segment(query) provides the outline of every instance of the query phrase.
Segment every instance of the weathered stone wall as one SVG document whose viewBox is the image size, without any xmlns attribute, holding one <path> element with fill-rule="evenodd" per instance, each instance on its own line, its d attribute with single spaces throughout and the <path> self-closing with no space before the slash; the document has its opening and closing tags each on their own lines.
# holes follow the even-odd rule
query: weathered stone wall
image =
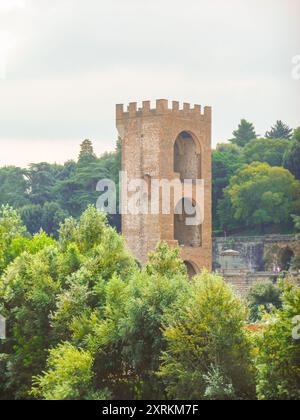
<svg viewBox="0 0 300 420">
<path fill-rule="evenodd" d="M 284 254 L 287 250 L 295 256 L 300 256 L 300 235 L 268 235 L 260 237 L 240 237 L 218 238 L 214 238 L 213 243 L 213 268 L 223 276 L 226 282 L 230 283 L 243 297 L 247 294 L 251 287 L 258 283 L 277 282 L 279 276 L 276 272 L 276 268 L 282 268 Z M 221 252 L 230 249 L 240 252 L 240 256 L 223 256 Z M 290 276 L 295 280 L 297 284 L 300 284 L 299 280 L 300 276 L 295 274 Z"/>
<path fill-rule="evenodd" d="M 273 284 L 277 284 L 280 277 L 271 272 L 243 273 L 241 272 L 228 272 L 222 275 L 228 284 L 232 285 L 235 290 L 242 296 L 245 297 L 249 291 L 254 285 L 263 283 L 267 283 L 272 282 Z M 291 275 L 289 281 L 290 281 L 300 286 L 300 276 L 295 275 Z"/>
<path fill-rule="evenodd" d="M 277 278 L 273 273 L 263 272 L 252 273 L 248 272 L 249 273 L 235 272 L 228 272 L 222 275 L 226 282 L 232 285 L 237 292 L 243 296 L 246 296 L 249 291 L 254 285 L 259 283 L 276 282 Z"/>
<path fill-rule="evenodd" d="M 123 105 L 117 105 L 117 128 L 122 141 L 122 169 L 127 172 L 129 182 L 134 179 L 147 179 L 151 185 L 151 179 L 174 181 L 174 179 L 181 180 L 185 170 L 192 170 L 192 174 L 197 174 L 197 166 L 205 182 L 204 203 L 204 220 L 201 231 L 201 247 L 196 244 L 192 246 L 181 246 L 181 255 L 184 261 L 190 262 L 197 272 L 203 267 L 212 268 L 212 258 L 211 175 L 211 107 L 205 107 L 203 114 L 200 105 L 193 108 L 186 103 L 181 110 L 178 102 L 173 102 L 170 108 L 167 100 L 157 100 L 155 109 L 151 109 L 150 101 L 143 102 L 142 108 L 138 108 L 136 103 L 131 103 L 125 112 Z M 135 215 L 123 214 L 122 219 L 122 232 L 126 239 L 130 249 L 138 260 L 142 263 L 146 263 L 148 253 L 154 249 L 159 241 L 165 241 L 171 246 L 179 245 L 174 233 L 174 209 L 176 205 L 174 197 L 171 197 L 171 214 L 165 214 L 160 210 L 159 214 L 145 215 L 139 214 Z M 189 135 L 187 146 L 188 150 L 187 156 L 180 148 L 180 143 L 175 146 L 177 139 Z M 192 168 L 187 168 L 187 162 L 193 162 Z M 195 144 L 195 151 L 192 153 L 191 142 Z M 177 172 L 178 167 L 182 173 Z"/>
<path fill-rule="evenodd" d="M 245 269 L 252 272 L 274 271 L 274 267 L 281 265 L 282 250 L 289 249 L 294 253 L 295 256 L 300 256 L 300 234 L 297 235 L 269 235 L 258 237 L 238 237 L 218 238 L 214 238 L 213 243 L 213 266 L 214 270 L 223 269 L 228 269 L 232 268 L 237 269 Z M 228 258 L 221 257 L 222 251 L 227 249 L 232 249 L 238 251 L 241 257 L 235 258 L 228 262 Z"/>
</svg>

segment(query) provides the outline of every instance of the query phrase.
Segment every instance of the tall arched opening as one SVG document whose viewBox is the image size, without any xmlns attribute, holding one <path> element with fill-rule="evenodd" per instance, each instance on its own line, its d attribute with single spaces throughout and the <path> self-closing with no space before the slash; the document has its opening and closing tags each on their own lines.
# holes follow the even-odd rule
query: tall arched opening
<svg viewBox="0 0 300 420">
<path fill-rule="evenodd" d="M 190 133 L 183 131 L 185 132 L 180 133 L 175 142 L 174 147 L 174 172 L 180 174 L 180 178 L 182 181 L 186 179 L 191 179 L 193 180 L 201 178 L 201 155 L 199 147 L 194 139 Z"/>
</svg>

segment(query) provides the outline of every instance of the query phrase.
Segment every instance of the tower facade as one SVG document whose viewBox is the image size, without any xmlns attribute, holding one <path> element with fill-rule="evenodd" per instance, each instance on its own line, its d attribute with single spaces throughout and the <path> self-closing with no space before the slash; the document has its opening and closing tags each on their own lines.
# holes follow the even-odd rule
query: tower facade
<svg viewBox="0 0 300 420">
<path fill-rule="evenodd" d="M 160 207 L 159 212 L 153 212 L 149 205 L 149 212 L 143 212 L 139 214 L 122 214 L 122 230 L 130 250 L 139 262 L 143 264 L 147 261 L 148 253 L 153 251 L 159 242 L 164 241 L 171 246 L 179 246 L 181 250 L 181 256 L 185 263 L 191 276 L 197 273 L 204 267 L 211 269 L 212 265 L 212 197 L 211 148 L 211 135 L 212 113 L 210 107 L 205 107 L 203 111 L 199 105 L 192 107 L 186 102 L 181 109 L 179 102 L 173 102 L 170 107 L 168 100 L 156 100 L 156 107 L 152 110 L 150 101 L 143 102 L 142 107 L 138 108 L 137 103 L 130 103 L 125 111 L 124 105 L 116 105 L 116 122 L 119 135 L 122 141 L 122 170 L 128 179 L 122 187 L 126 189 L 131 180 L 143 179 L 149 186 L 145 199 L 151 198 L 151 188 L 153 180 L 162 180 L 182 182 L 186 179 L 192 180 L 193 198 L 197 180 L 204 179 L 204 186 L 203 203 L 201 207 L 203 219 L 201 225 L 189 226 L 186 222 L 186 214 L 177 214 L 176 210 L 177 204 L 175 194 L 171 194 L 170 212 L 166 212 Z M 184 210 L 185 197 L 181 198 Z M 161 188 L 160 197 L 164 193 Z"/>
</svg>

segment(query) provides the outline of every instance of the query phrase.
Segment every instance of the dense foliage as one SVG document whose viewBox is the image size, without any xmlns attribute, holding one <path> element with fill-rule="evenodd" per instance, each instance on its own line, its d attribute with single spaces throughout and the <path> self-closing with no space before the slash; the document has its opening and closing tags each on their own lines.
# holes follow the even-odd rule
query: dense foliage
<svg viewBox="0 0 300 420">
<path fill-rule="evenodd" d="M 282 306 L 281 297 L 281 290 L 275 285 L 270 282 L 268 283 L 259 283 L 253 286 L 250 290 L 247 296 L 247 300 L 250 312 L 249 317 L 252 322 L 255 322 L 261 319 L 263 312 L 270 312 L 274 308 L 279 308 Z"/>
<path fill-rule="evenodd" d="M 255 397 L 255 389 L 254 368 L 251 358 L 251 346 L 243 326 L 247 320 L 245 307 L 242 303 L 233 293 L 230 287 L 224 283 L 223 279 L 205 272 L 189 287 L 187 297 L 181 301 L 177 311 L 177 315 L 171 314 L 164 330 L 164 335 L 167 341 L 167 350 L 163 353 L 160 375 L 164 380 L 169 398 L 178 399 L 225 399 L 247 399 Z M 218 383 L 224 385 L 216 390 L 214 378 L 217 371 L 219 376 Z"/>
<path fill-rule="evenodd" d="M 48 234 L 53 234 L 56 238 L 60 223 L 70 216 L 78 218 L 88 205 L 95 205 L 99 196 L 96 188 L 98 181 L 108 178 L 114 181 L 119 193 L 119 172 L 121 168 L 121 141 L 117 142 L 116 152 L 107 153 L 100 157 L 95 156 L 92 141 L 86 140 L 82 143 L 78 161 L 69 161 L 62 165 L 45 163 L 33 164 L 26 169 L 11 167 L 0 168 L 0 205 L 10 205 L 19 210 L 23 222 L 31 234 L 38 233 L 41 228 Z M 225 143 L 219 143 L 213 153 L 213 227 L 216 234 L 223 234 L 225 229 L 228 233 L 237 233 L 241 235 L 260 234 L 262 228 L 269 233 L 294 233 L 294 227 L 292 220 L 293 213 L 288 215 L 283 203 L 278 211 L 286 214 L 278 224 L 278 218 L 272 221 L 272 213 L 264 214 L 259 224 L 257 216 L 250 208 L 251 217 L 246 221 L 239 217 L 234 204 L 228 194 L 228 187 L 239 174 L 242 169 L 256 162 L 265 163 L 275 168 L 285 168 L 300 182 L 300 128 L 293 130 L 281 121 L 277 121 L 275 125 L 266 133 L 266 138 L 259 138 L 253 124 L 245 120 L 241 120 L 238 129 L 234 131 L 233 137 Z M 109 223 L 120 231 L 120 216 L 116 215 L 109 218 Z M 267 201 L 270 192 L 267 182 L 261 192 Z M 275 184 L 272 189 L 272 194 L 281 195 L 281 188 Z M 260 180 L 261 188 L 264 180 Z M 274 205 L 273 200 L 268 206 Z M 299 215 L 299 209 L 294 212 Z"/>
<path fill-rule="evenodd" d="M 68 218 L 60 227 L 57 240 L 42 231 L 32 237 L 23 225 L 16 211 L 7 206 L 0 209 L 0 246 L 1 264 L 0 287 L 0 313 L 7 319 L 7 338 L 0 342 L 0 399 L 21 399 L 70 400 L 197 398 L 202 399 L 264 399 L 299 398 L 299 341 L 293 340 L 294 316 L 300 313 L 298 287 L 282 286 L 277 310 L 265 304 L 269 313 L 266 324 L 260 320 L 263 330 L 254 334 L 249 332 L 247 302 L 242 301 L 221 278 L 205 271 L 191 281 L 188 277 L 185 266 L 179 258 L 179 249 L 170 249 L 162 242 L 149 257 L 149 263 L 141 269 L 128 252 L 122 238 L 108 223 L 105 216 L 90 206 L 79 219 Z M 274 298 L 273 293 L 256 293 L 252 293 L 254 305 Z"/>
<path fill-rule="evenodd" d="M 238 129 L 234 133 L 234 138 L 229 141 L 234 144 L 223 143 L 219 144 L 213 154 L 213 226 L 216 234 L 225 232 L 251 235 L 265 233 L 293 233 L 295 229 L 292 216 L 300 214 L 299 202 L 300 198 L 299 182 L 300 178 L 300 128 L 293 130 L 279 120 L 266 134 L 266 138 L 257 138 L 254 125 L 243 119 Z M 292 174 L 296 179 L 292 178 Z"/>
<path fill-rule="evenodd" d="M 230 141 L 238 146 L 243 147 L 247 145 L 250 141 L 257 138 L 257 135 L 253 124 L 249 122 L 244 119 L 242 119 L 238 127 L 238 129 L 233 132 L 233 136 L 234 136 Z"/>
<path fill-rule="evenodd" d="M 300 128 L 296 129 L 292 138 L 292 142 L 289 147 L 284 156 L 284 167 L 290 171 L 299 181 L 300 179 Z"/>
<path fill-rule="evenodd" d="M 241 221 L 244 226 L 256 226 L 261 228 L 261 232 L 264 232 L 264 228 L 269 224 L 281 225 L 289 221 L 292 223 L 292 214 L 300 214 L 300 184 L 289 171 L 279 167 L 272 167 L 265 163 L 254 163 L 244 167 L 235 175 L 231 179 L 229 185 L 225 190 L 225 197 L 220 203 L 218 210 L 222 226 L 226 227 L 228 222 L 225 207 L 230 208 L 230 214 L 236 221 Z"/>
<path fill-rule="evenodd" d="M 282 167 L 283 165 L 284 155 L 286 151 L 290 145 L 290 141 L 286 139 L 270 139 L 257 139 L 253 140 L 247 144 L 243 151 L 244 162 L 250 164 L 254 162 L 260 162 L 267 163 L 271 166 L 275 166 Z"/>
<path fill-rule="evenodd" d="M 256 361 L 258 373 L 257 376 L 257 394 L 259 399 L 264 400 L 300 400 L 300 330 L 299 326 L 300 322 L 300 288 L 286 285 L 284 288 L 282 296 L 282 308 L 275 310 L 270 314 L 267 314 L 264 319 L 265 325 L 258 337 L 257 342 L 260 350 Z"/>
<path fill-rule="evenodd" d="M 217 212 L 217 208 L 219 204 L 220 200 L 224 199 L 224 193 L 225 189 L 229 184 L 231 179 L 234 175 L 243 165 L 243 161 L 242 154 L 240 148 L 234 145 L 228 144 L 219 144 L 213 154 L 212 170 L 213 174 L 213 212 L 214 228 L 220 227 L 220 223 Z"/>
<path fill-rule="evenodd" d="M 7 356 L 5 373 L 1 377 L 0 388 L 3 392 L 16 398 L 24 398 L 29 396 L 33 376 L 39 374 L 44 370 L 47 359 L 48 350 L 71 336 L 71 323 L 75 317 L 88 316 L 101 310 L 105 284 L 114 276 L 122 276 L 123 281 L 135 267 L 135 262 L 125 249 L 122 238 L 111 228 L 107 225 L 106 218 L 91 207 L 87 209 L 78 222 L 74 219 L 67 219 L 60 229 L 59 242 L 49 238 L 43 233 L 38 234 L 29 240 L 25 237 L 26 233 L 22 230 L 8 237 L 5 232 L 0 238 L 0 247 L 4 243 L 8 250 L 7 262 L 12 255 L 15 259 L 2 275 L 0 286 L 0 311 L 7 320 L 7 332 L 8 338 L 1 349 Z M 4 209 L 5 213 L 2 219 L 9 222 L 0 224 L 5 228 L 16 215 L 13 210 Z"/>
<path fill-rule="evenodd" d="M 95 155 L 91 141 L 85 140 L 82 144 L 78 161 L 69 161 L 62 165 L 44 163 L 32 164 L 26 169 L 11 167 L 0 168 L 0 205 L 10 205 L 19 210 L 22 220 L 31 234 L 37 233 L 41 228 L 49 234 L 57 235 L 60 223 L 70 216 L 78 218 L 88 205 L 95 205 L 99 195 L 96 190 L 96 186 L 99 180 L 107 178 L 114 180 L 117 186 L 119 182 L 120 157 L 121 153 L 120 142 L 117 143 L 117 148 L 115 152 L 105 154 L 98 159 Z M 109 221 L 119 229 L 121 224 L 116 216 Z"/>
<path fill-rule="evenodd" d="M 292 137 L 292 133 L 293 131 L 290 127 L 285 124 L 280 120 L 277 120 L 274 126 L 272 126 L 270 131 L 266 132 L 266 138 L 271 139 L 289 139 Z"/>
</svg>

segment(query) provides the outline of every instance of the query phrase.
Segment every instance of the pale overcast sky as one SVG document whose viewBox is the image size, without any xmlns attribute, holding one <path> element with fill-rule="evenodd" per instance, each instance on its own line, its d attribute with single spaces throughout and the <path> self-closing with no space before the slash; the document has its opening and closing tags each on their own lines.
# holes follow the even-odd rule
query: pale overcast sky
<svg viewBox="0 0 300 420">
<path fill-rule="evenodd" d="M 279 118 L 293 127 L 300 126 L 300 81 L 292 78 L 292 57 L 300 54 L 300 0 L 60 0 L 0 0 L 0 165 L 10 164 L 23 165 L 40 161 L 62 162 L 77 157 L 79 143 L 85 138 L 92 138 L 97 154 L 113 149 L 117 135 L 115 128 L 115 104 L 159 98 L 211 105 L 214 113 L 213 139 L 215 144 L 229 137 L 241 118 L 246 118 L 255 123 L 258 133 L 262 134 Z"/>
</svg>

